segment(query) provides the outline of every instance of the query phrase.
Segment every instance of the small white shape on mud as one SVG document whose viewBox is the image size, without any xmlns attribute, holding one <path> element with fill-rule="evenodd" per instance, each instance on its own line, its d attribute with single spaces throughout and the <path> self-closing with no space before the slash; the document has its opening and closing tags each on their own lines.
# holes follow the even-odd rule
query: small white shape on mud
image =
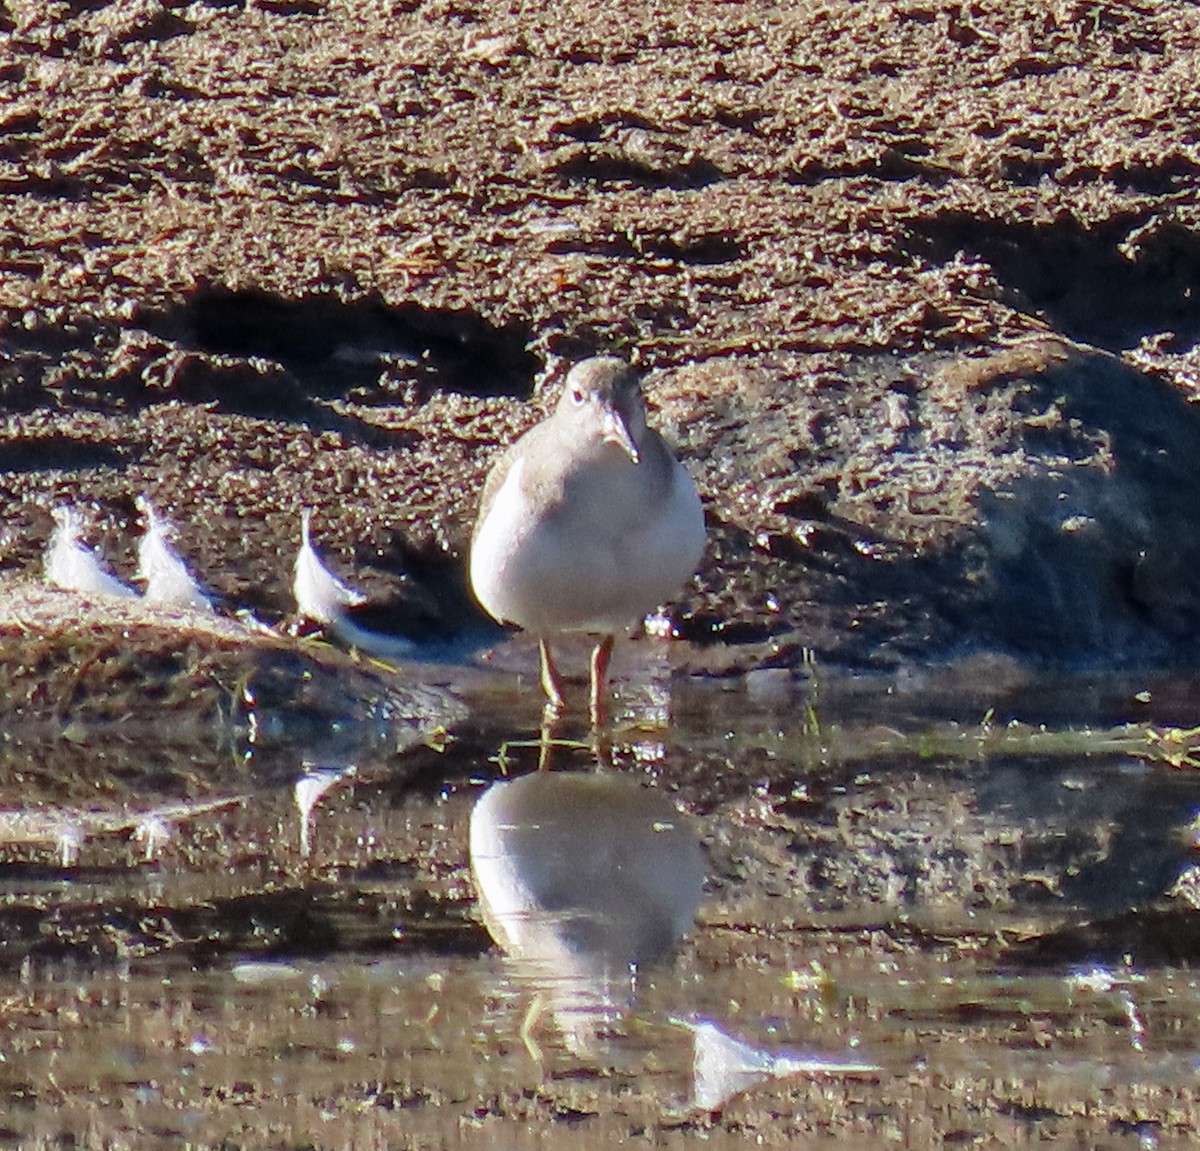
<svg viewBox="0 0 1200 1151">
<path fill-rule="evenodd" d="M 106 570 L 98 554 L 81 540 L 82 518 L 75 506 L 63 505 L 52 510 L 56 526 L 50 537 L 44 559 L 44 570 L 47 581 L 54 586 L 65 590 L 123 598 L 136 598 L 137 593 Z"/>
<path fill-rule="evenodd" d="M 344 608 L 358 606 L 367 601 L 364 594 L 340 581 L 322 562 L 312 545 L 310 531 L 311 509 L 304 508 L 302 512 L 301 529 L 301 546 L 296 558 L 294 569 L 293 591 L 299 614 L 323 624 L 333 623 L 342 616 Z"/>
<path fill-rule="evenodd" d="M 211 602 L 191 575 L 170 542 L 174 533 L 170 524 L 158 516 L 145 494 L 137 498 L 137 507 L 146 520 L 146 530 L 138 546 L 139 578 L 146 582 L 145 599 L 149 602 L 165 606 L 213 611 Z"/>
</svg>

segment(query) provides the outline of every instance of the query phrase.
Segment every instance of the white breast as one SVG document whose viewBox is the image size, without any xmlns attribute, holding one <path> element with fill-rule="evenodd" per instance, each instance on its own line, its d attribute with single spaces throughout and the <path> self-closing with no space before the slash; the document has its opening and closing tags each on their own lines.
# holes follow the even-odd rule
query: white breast
<svg viewBox="0 0 1200 1151">
<path fill-rule="evenodd" d="M 647 472 L 614 449 L 588 472 L 590 483 L 572 483 L 567 500 L 546 515 L 531 506 L 521 486 L 521 460 L 515 461 L 476 537 L 471 558 L 471 578 L 478 600 L 493 616 L 539 632 L 574 631 L 610 633 L 624 629 L 677 592 L 699 562 L 705 536 L 701 504 L 692 481 L 682 466 L 674 462 L 670 487 L 664 500 L 654 491 Z"/>
</svg>

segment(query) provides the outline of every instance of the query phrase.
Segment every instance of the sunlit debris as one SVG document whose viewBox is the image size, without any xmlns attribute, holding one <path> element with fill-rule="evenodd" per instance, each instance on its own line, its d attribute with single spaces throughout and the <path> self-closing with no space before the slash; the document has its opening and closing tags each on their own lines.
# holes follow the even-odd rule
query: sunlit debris
<svg viewBox="0 0 1200 1151">
<path fill-rule="evenodd" d="M 340 580 L 324 565 L 311 543 L 311 509 L 304 508 L 301 515 L 301 545 L 294 565 L 293 591 L 298 612 L 304 617 L 323 624 L 331 624 L 344 614 L 344 608 L 361 605 L 366 602 L 366 597 L 362 592 L 350 587 Z"/>
</svg>

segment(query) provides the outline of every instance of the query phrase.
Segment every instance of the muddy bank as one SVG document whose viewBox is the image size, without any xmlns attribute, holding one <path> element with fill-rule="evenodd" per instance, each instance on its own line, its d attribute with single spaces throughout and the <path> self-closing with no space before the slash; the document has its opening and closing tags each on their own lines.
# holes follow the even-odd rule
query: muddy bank
<svg viewBox="0 0 1200 1151">
<path fill-rule="evenodd" d="M 131 580 L 141 491 L 175 522 L 187 562 L 223 608 L 218 623 L 91 618 L 76 601 L 30 592 L 0 626 L 1 687 L 39 726 L 0 745 L 4 1098 L 11 1139 L 139 1145 L 148 1130 L 203 1145 L 406 1143 L 590 1146 L 622 1139 L 733 1144 L 1019 1142 L 1186 1145 L 1195 1126 L 1196 990 L 1182 966 L 1196 963 L 1194 767 L 1194 684 L 1030 677 L 1029 664 L 1165 664 L 1194 658 L 1197 338 L 1194 72 L 1198 11 L 1174 4 L 958 3 L 559 5 L 548 13 L 485 1 L 5 0 L 0 13 L 0 565 L 6 578 L 37 581 L 54 503 L 77 500 L 91 515 L 86 535 Z M 423 687 L 348 655 L 225 621 L 243 607 L 271 626 L 284 621 L 303 504 L 330 565 L 370 593 L 380 621 L 422 642 L 491 644 L 462 574 L 476 491 L 494 451 L 544 411 L 558 365 L 600 350 L 641 358 L 659 423 L 698 477 L 712 532 L 705 563 L 670 615 L 685 644 L 638 643 L 619 654 L 614 775 L 682 812 L 704 852 L 704 902 L 673 963 L 639 974 L 639 1004 L 583 1059 L 551 1018 L 526 1043 L 537 990 L 490 941 L 470 866 L 468 826 L 483 792 L 534 767 L 540 700 L 529 646 L 504 646 L 482 675 L 461 665 L 431 677 L 474 678 L 470 718 L 428 747 L 418 738 L 439 710 Z M 690 1106 L 694 1056 L 682 1013 L 703 1013 L 760 1048 L 857 1049 L 881 1070 L 873 1078 L 763 1083 L 712 1117 Z M 311 732 L 379 736 L 368 750 L 258 740 L 272 713 Z M 1002 649 L 973 679 L 911 665 L 979 647 Z M 590 752 L 574 746 L 561 766 L 591 772 Z M 678 676 L 693 671 L 754 669 L 743 679 Z M 858 679 L 832 664 L 894 669 Z M 792 675 L 812 647 L 820 675 Z"/>
<path fill-rule="evenodd" d="M 401 632 L 440 639 L 480 624 L 463 579 L 463 553 L 480 479 L 495 448 L 538 417 L 546 368 L 600 350 L 641 357 L 660 424 L 679 444 L 705 495 L 713 540 L 703 568 L 672 614 L 683 637 L 748 644 L 742 663 L 794 663 L 805 646 L 838 663 L 888 663 L 984 643 L 1044 660 L 1165 661 L 1194 657 L 1189 639 L 1200 622 L 1185 510 L 1194 503 L 1197 245 L 1190 70 L 1200 29 L 1195 9 L 1170 4 L 746 5 L 563 7 L 548 15 L 489 3 L 8 3 L 0 23 L 8 94 L 0 119 L 0 498 L 5 508 L 0 564 L 33 573 L 56 500 L 85 498 L 119 572 L 132 570 L 133 496 L 144 489 L 186 529 L 182 548 L 210 587 L 273 621 L 291 609 L 287 586 L 300 504 L 313 503 L 321 542 L 366 587 Z"/>
<path fill-rule="evenodd" d="M 400 751 L 462 719 L 466 709 L 455 697 L 430 683 L 429 671 L 402 670 L 346 653 L 315 639 L 298 639 L 248 619 L 232 620 L 210 612 L 156 607 L 137 600 L 114 600 L 46 589 L 34 584 L 0 581 L 0 690 L 5 731 L 10 744 L 76 748 L 78 760 L 96 759 L 87 775 L 104 778 L 111 766 L 102 750 L 107 743 L 123 744 L 136 760 L 139 746 L 153 758 L 171 750 L 201 748 L 237 759 L 277 747 L 306 748 L 312 757 Z M 76 778 L 78 771 L 67 770 L 63 779 Z"/>
</svg>

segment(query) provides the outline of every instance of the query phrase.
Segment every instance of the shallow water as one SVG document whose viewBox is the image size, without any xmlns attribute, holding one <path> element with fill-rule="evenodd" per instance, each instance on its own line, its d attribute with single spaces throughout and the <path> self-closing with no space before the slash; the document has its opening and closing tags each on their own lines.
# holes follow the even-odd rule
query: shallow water
<svg viewBox="0 0 1200 1151">
<path fill-rule="evenodd" d="M 609 766 L 599 767 L 577 724 L 566 724 L 549 773 L 536 774 L 538 703 L 526 647 L 499 654 L 493 675 L 472 679 L 473 717 L 448 740 L 391 757 L 316 763 L 312 748 L 173 747 L 160 740 L 6 741 L 0 761 L 0 1101 L 0 1146 L 591 1147 L 621 1142 L 856 1146 L 1064 1142 L 1092 1147 L 1184 1146 L 1196 1123 L 1200 1017 L 1191 873 L 1200 777 L 1164 761 L 1186 757 L 1192 684 L 1094 678 L 1032 683 L 998 664 L 871 678 L 762 672 L 726 681 L 671 678 L 646 644 L 625 653 Z"/>
</svg>

